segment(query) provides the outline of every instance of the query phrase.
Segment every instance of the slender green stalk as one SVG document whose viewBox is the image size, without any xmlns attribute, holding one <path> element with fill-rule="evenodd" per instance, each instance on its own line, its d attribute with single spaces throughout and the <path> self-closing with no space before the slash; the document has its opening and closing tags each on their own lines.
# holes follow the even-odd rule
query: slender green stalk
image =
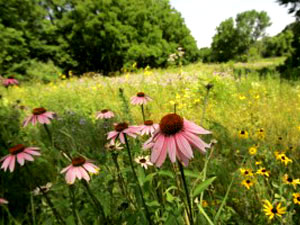
<svg viewBox="0 0 300 225">
<path fill-rule="evenodd" d="M 206 154 L 205 166 L 204 164 L 203 172 L 203 176 L 202 181 L 204 182 L 206 180 L 207 170 L 208 164 L 213 153 L 214 149 L 214 147 L 212 147 L 210 153 L 208 157 Z M 204 195 L 204 191 L 202 191 L 200 195 L 200 204 L 202 207 L 203 197 Z"/>
<path fill-rule="evenodd" d="M 144 104 L 141 105 L 141 109 L 143 120 L 144 123 L 145 121 L 145 115 L 144 108 Z"/>
<path fill-rule="evenodd" d="M 206 95 L 204 101 L 202 112 L 201 122 L 200 124 L 202 127 L 203 123 L 205 117 L 206 109 L 208 101 L 210 89 L 214 86 L 211 84 L 207 84 L 206 87 L 207 90 Z"/>
<path fill-rule="evenodd" d="M 129 146 L 129 145 L 126 134 L 124 134 L 125 141 L 129 158 L 130 163 L 133 174 L 141 196 L 143 206 L 145 210 L 146 216 L 149 223 L 151 225 L 153 224 L 151 219 L 151 215 L 150 214 L 143 195 L 143 191 L 139 183 L 138 178 L 135 171 L 133 164 L 131 153 Z"/>
<path fill-rule="evenodd" d="M 53 144 L 52 139 L 53 141 L 51 133 L 47 125 L 48 124 L 43 124 L 44 127 L 47 133 L 49 140 L 52 145 L 52 142 Z"/>
<path fill-rule="evenodd" d="M 199 211 L 203 214 L 207 221 L 210 225 L 214 225 L 214 224 L 206 213 L 201 204 L 198 204 Z"/>
<path fill-rule="evenodd" d="M 181 176 L 183 183 L 183 184 L 185 191 L 188 205 L 189 211 L 188 215 L 189 213 L 190 224 L 192 225 L 194 224 L 193 217 L 192 209 L 191 200 L 190 198 L 188 189 L 184 173 L 184 170 L 182 165 L 179 161 L 178 163 L 179 167 Z"/>
<path fill-rule="evenodd" d="M 80 224 L 78 222 L 78 218 L 76 212 L 76 203 L 75 198 L 74 189 L 73 185 L 70 185 L 69 188 L 69 193 L 72 204 L 72 211 L 75 223 L 76 225 Z"/>
<path fill-rule="evenodd" d="M 25 166 L 26 169 L 29 175 L 35 183 L 36 187 L 38 187 L 38 188 L 42 193 L 43 197 L 45 198 L 48 205 L 52 211 L 57 220 L 59 224 L 65 224 L 65 222 L 54 206 L 51 200 L 47 194 L 40 186 L 36 181 L 32 175 L 32 174 L 29 168 L 27 167 L 29 166 Z"/>
<path fill-rule="evenodd" d="M 36 225 L 35 213 L 35 209 L 33 196 L 31 192 L 30 197 L 31 209 L 32 219 L 33 225 Z"/>
<path fill-rule="evenodd" d="M 91 199 L 98 210 L 102 216 L 104 221 L 104 224 L 109 224 L 108 220 L 105 215 L 103 207 L 99 201 L 96 197 L 92 192 L 90 188 L 88 183 L 86 181 L 82 181 L 82 182 L 88 193 Z"/>
</svg>

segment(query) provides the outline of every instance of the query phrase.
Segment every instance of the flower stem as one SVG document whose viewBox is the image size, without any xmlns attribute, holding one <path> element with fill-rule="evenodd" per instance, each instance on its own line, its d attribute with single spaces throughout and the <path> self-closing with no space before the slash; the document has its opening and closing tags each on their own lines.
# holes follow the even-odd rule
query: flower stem
<svg viewBox="0 0 300 225">
<path fill-rule="evenodd" d="M 90 196 L 91 199 L 96 207 L 99 211 L 103 218 L 104 222 L 104 224 L 109 224 L 104 212 L 104 210 L 101 204 L 94 194 L 92 192 L 90 188 L 88 183 L 86 181 L 82 181 L 83 184 L 87 191 Z"/>
<path fill-rule="evenodd" d="M 31 209 L 32 219 L 33 225 L 36 225 L 35 213 L 35 209 L 33 195 L 34 194 L 30 193 L 30 197 Z"/>
<path fill-rule="evenodd" d="M 25 167 L 29 175 L 35 183 L 36 187 L 38 187 L 38 188 L 42 193 L 44 198 L 45 198 L 48 205 L 51 209 L 58 222 L 58 223 L 63 224 L 65 224 L 65 222 L 54 206 L 51 200 L 45 191 L 40 186 L 36 181 L 32 175 L 31 171 L 30 170 L 26 165 Z"/>
<path fill-rule="evenodd" d="M 74 219 L 76 225 L 78 225 L 78 218 L 76 212 L 76 203 L 75 198 L 74 189 L 73 185 L 70 185 L 69 188 L 69 192 L 72 203 L 72 211 Z"/>
<path fill-rule="evenodd" d="M 145 122 L 145 116 L 144 109 L 144 105 L 142 103 L 141 108 L 143 118 L 143 122 Z"/>
<path fill-rule="evenodd" d="M 205 117 L 206 109 L 208 101 L 208 100 L 210 89 L 207 89 L 207 91 L 204 101 L 202 112 L 201 123 L 200 124 L 202 127 L 203 123 Z"/>
<path fill-rule="evenodd" d="M 134 177 L 135 180 L 139 190 L 141 197 L 143 206 L 145 210 L 146 216 L 149 223 L 151 225 L 153 224 L 151 219 L 151 215 L 150 214 L 143 195 L 143 191 L 139 183 L 138 178 L 135 171 L 133 164 L 131 153 L 128 142 L 127 137 L 127 136 L 128 135 L 124 134 L 125 141 L 128 154 L 131 167 Z"/>
<path fill-rule="evenodd" d="M 179 167 L 183 184 L 185 191 L 188 204 L 189 211 L 188 216 L 189 214 L 190 224 L 192 225 L 194 224 L 192 212 L 191 201 L 189 194 L 189 193 L 185 177 L 184 172 L 184 170 L 182 165 L 179 161 L 178 163 Z"/>
<path fill-rule="evenodd" d="M 47 125 L 48 124 L 43 124 L 44 127 L 47 133 L 50 143 L 52 143 L 52 136 L 50 131 Z"/>
</svg>

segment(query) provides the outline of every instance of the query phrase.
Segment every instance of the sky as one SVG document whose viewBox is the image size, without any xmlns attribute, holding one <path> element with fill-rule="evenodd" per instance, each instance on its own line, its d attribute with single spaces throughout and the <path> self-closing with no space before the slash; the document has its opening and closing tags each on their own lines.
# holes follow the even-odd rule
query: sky
<svg viewBox="0 0 300 225">
<path fill-rule="evenodd" d="M 191 33 L 196 40 L 199 48 L 204 47 L 209 47 L 216 32 L 216 28 L 221 22 L 230 17 L 235 18 L 238 13 L 254 9 L 258 11 L 266 11 L 271 19 L 272 25 L 266 29 L 266 33 L 271 36 L 275 35 L 282 31 L 285 27 L 287 25 L 294 21 L 295 19 L 292 15 L 288 14 L 288 8 L 277 3 L 276 0 L 170 0 L 171 5 L 178 11 L 179 11 L 184 19 L 187 26 L 190 29 Z"/>
</svg>

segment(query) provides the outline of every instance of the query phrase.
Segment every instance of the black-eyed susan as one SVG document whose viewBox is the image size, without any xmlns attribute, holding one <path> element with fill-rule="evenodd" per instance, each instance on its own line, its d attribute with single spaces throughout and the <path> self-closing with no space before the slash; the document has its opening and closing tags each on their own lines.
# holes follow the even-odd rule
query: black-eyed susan
<svg viewBox="0 0 300 225">
<path fill-rule="evenodd" d="M 244 130 L 240 130 L 238 134 L 238 137 L 241 139 L 247 139 L 248 137 L 248 132 Z"/>
<path fill-rule="evenodd" d="M 240 168 L 240 171 L 243 176 L 253 176 L 253 173 L 251 169 L 244 168 Z"/>
<path fill-rule="evenodd" d="M 294 193 L 293 196 L 293 200 L 294 204 L 296 204 L 300 205 L 300 193 Z"/>
<path fill-rule="evenodd" d="M 262 161 L 257 161 L 256 160 L 255 165 L 261 165 L 262 163 Z"/>
<path fill-rule="evenodd" d="M 250 155 L 255 155 L 257 152 L 257 146 L 253 146 L 248 149 Z"/>
<path fill-rule="evenodd" d="M 274 206 L 270 203 L 271 202 L 267 200 L 263 200 L 264 204 L 263 207 L 264 209 L 262 210 L 266 213 L 264 214 L 269 217 L 269 220 L 272 220 L 275 216 L 282 217 L 282 215 L 286 213 L 286 207 L 281 207 L 281 203 L 279 203 L 275 206 Z"/>
<path fill-rule="evenodd" d="M 276 159 L 281 161 L 281 162 L 285 164 L 286 167 L 288 165 L 288 163 L 292 163 L 293 161 L 284 154 L 286 153 L 279 153 L 281 154 L 277 154 Z M 276 156 L 276 153 L 275 154 Z"/>
<path fill-rule="evenodd" d="M 284 174 L 283 178 L 283 182 L 286 184 L 293 185 L 293 186 L 296 190 L 296 186 L 300 184 L 300 179 L 294 179 L 289 176 L 287 175 L 289 174 Z"/>
<path fill-rule="evenodd" d="M 263 128 L 261 128 L 257 130 L 256 135 L 259 139 L 264 139 L 265 137 L 265 132 Z"/>
<path fill-rule="evenodd" d="M 245 179 L 240 183 L 249 190 L 251 186 L 255 185 L 254 184 L 254 181 L 252 179 L 246 178 L 248 179 Z"/>
<path fill-rule="evenodd" d="M 266 168 L 260 168 L 256 173 L 265 177 L 269 177 L 270 175 L 270 171 L 267 171 Z"/>
</svg>

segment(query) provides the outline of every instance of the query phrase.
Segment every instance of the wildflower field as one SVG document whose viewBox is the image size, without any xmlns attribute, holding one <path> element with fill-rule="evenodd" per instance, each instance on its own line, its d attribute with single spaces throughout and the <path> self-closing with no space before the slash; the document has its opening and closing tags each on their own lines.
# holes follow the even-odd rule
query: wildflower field
<svg viewBox="0 0 300 225">
<path fill-rule="evenodd" d="M 284 61 L 281 57 L 249 63 L 205 64 L 201 63 L 155 70 L 148 68 L 126 72 L 116 77 L 105 77 L 90 73 L 79 77 L 73 76 L 46 84 L 20 82 L 18 86 L 1 87 L 0 112 L 1 169 L 0 204 L 1 224 L 74 224 L 78 225 L 101 224 L 162 224 L 167 225 L 180 224 L 299 224 L 300 200 L 299 144 L 300 128 L 300 82 L 281 79 L 275 67 Z"/>
</svg>

